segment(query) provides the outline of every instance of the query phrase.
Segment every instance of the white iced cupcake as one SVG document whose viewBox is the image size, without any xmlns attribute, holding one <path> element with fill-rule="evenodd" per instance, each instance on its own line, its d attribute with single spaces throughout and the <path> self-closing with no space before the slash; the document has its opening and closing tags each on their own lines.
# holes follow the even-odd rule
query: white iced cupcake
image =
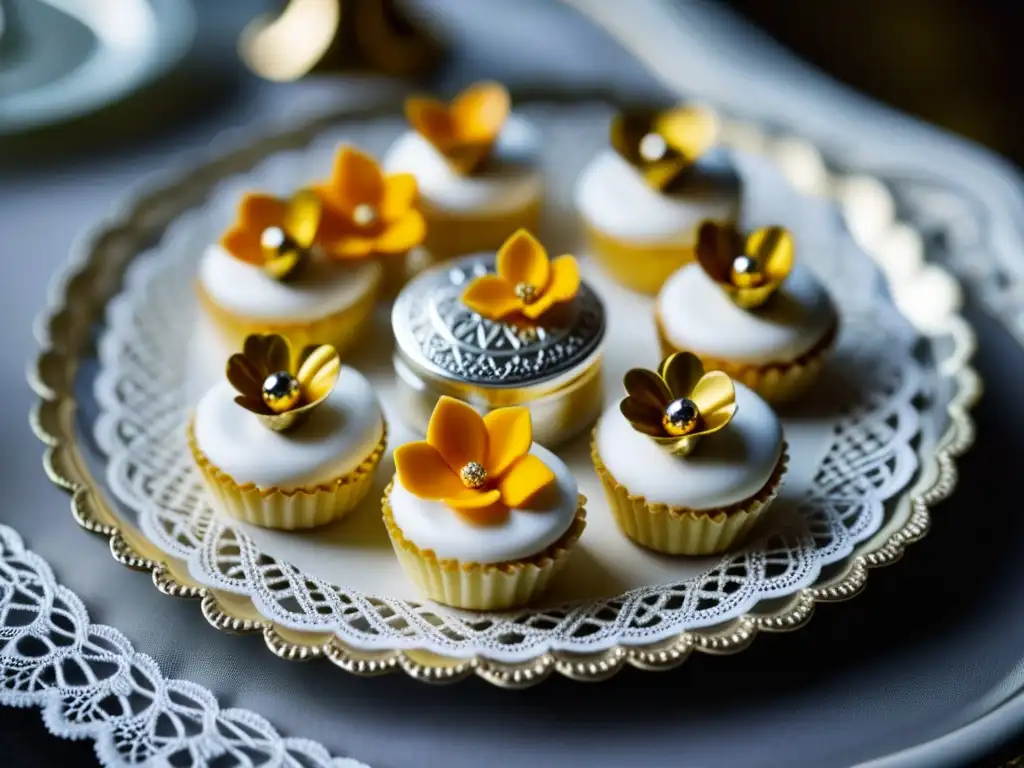
<svg viewBox="0 0 1024 768">
<path fill-rule="evenodd" d="M 485 82 L 470 86 L 447 105 L 433 98 L 415 97 L 406 100 L 406 115 L 413 129 L 399 136 L 382 161 L 388 173 L 409 173 L 416 177 L 419 189 L 419 205 L 427 221 L 426 249 L 437 259 L 495 249 L 518 228 L 537 229 L 543 194 L 539 135 L 524 117 L 510 113 L 510 100 L 505 87 L 497 83 Z"/>
<path fill-rule="evenodd" d="M 282 335 L 298 348 L 317 342 L 331 343 L 342 355 L 365 329 L 380 290 L 382 267 L 374 261 L 340 263 L 323 257 L 316 241 L 321 221 L 321 204 L 313 193 L 299 192 L 289 201 L 258 193 L 245 195 L 239 207 L 237 220 L 218 243 L 210 245 L 202 256 L 197 277 L 197 288 L 202 306 L 230 347 L 240 347 L 245 337 L 258 332 Z"/>
<path fill-rule="evenodd" d="M 664 112 L 639 112 L 620 115 L 611 124 L 611 146 L 594 157 L 575 184 L 575 204 L 587 232 L 591 253 L 619 283 L 646 294 L 655 294 L 670 274 L 693 258 L 698 226 L 706 219 L 732 221 L 738 218 L 741 200 L 741 183 L 730 152 L 718 144 L 718 121 L 711 111 L 696 108 L 681 108 Z"/>
<path fill-rule="evenodd" d="M 626 374 L 627 399 L 607 409 L 594 432 L 592 458 L 619 527 L 632 540 L 652 550 L 675 555 L 711 555 L 740 544 L 777 495 L 786 467 L 786 448 L 780 423 L 770 406 L 744 385 L 732 382 L 722 371 L 705 372 L 697 357 L 683 353 L 667 357 L 657 372 L 635 369 Z"/>
<path fill-rule="evenodd" d="M 532 442 L 530 411 L 521 407 L 501 408 L 481 417 L 466 403 L 444 396 L 437 404 L 424 441 L 405 444 L 395 450 L 396 475 L 383 500 L 384 521 L 405 573 L 428 598 L 456 607 L 479 610 L 505 609 L 524 604 L 539 595 L 562 567 L 585 527 L 584 502 L 571 471 L 555 454 Z"/>
<path fill-rule="evenodd" d="M 385 447 L 386 427 L 380 405 L 368 380 L 353 369 L 341 366 L 335 351 L 328 344 L 306 349 L 295 360 L 283 337 L 254 335 L 247 339 L 243 353 L 231 356 L 226 379 L 218 383 L 199 401 L 188 430 L 190 448 L 218 511 L 260 526 L 282 529 L 303 529 L 325 524 L 352 510 L 370 491 L 374 472 Z"/>
<path fill-rule="evenodd" d="M 686 350 L 700 357 L 706 367 L 723 370 L 774 403 L 798 397 L 813 383 L 836 340 L 839 325 L 837 309 L 828 291 L 808 267 L 794 262 L 792 237 L 784 228 L 774 227 L 759 229 L 745 237 L 731 226 L 706 223 L 702 228 L 698 250 L 699 263 L 685 266 L 670 277 L 657 297 L 656 318 L 663 354 Z"/>
</svg>

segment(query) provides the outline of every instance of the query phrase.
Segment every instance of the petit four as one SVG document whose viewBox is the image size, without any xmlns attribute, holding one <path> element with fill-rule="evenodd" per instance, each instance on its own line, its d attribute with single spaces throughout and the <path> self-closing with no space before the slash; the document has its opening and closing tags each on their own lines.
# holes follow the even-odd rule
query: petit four
<svg viewBox="0 0 1024 768">
<path fill-rule="evenodd" d="M 593 434 L 592 458 L 617 524 L 630 539 L 654 551 L 676 555 L 709 555 L 722 552 L 741 542 L 776 496 L 786 469 L 787 453 L 780 422 L 768 404 L 751 390 L 719 370 L 706 372 L 697 356 L 678 352 L 663 360 L 657 372 L 641 369 L 629 370 L 624 379 L 627 397 L 606 410 Z"/>
<path fill-rule="evenodd" d="M 656 318 L 663 354 L 685 349 L 699 356 L 707 367 L 723 370 L 773 403 L 797 397 L 813 383 L 836 339 L 839 322 L 836 308 L 826 288 L 807 267 L 794 262 L 793 236 L 782 227 L 764 227 L 744 236 L 731 225 L 705 221 L 700 230 L 697 247 L 698 264 L 688 265 L 671 276 L 657 297 Z"/>
<path fill-rule="evenodd" d="M 388 172 L 413 174 L 419 182 L 419 204 L 428 222 L 426 248 L 436 259 L 496 249 L 509 233 L 521 227 L 536 229 L 539 220 L 543 190 L 539 138 L 534 128 L 521 116 L 512 112 L 509 94 L 500 83 L 482 82 L 469 86 L 449 104 L 427 97 L 411 97 L 405 103 L 405 113 L 411 129 L 398 138 L 383 160 Z"/>
<path fill-rule="evenodd" d="M 380 405 L 369 382 L 354 369 L 342 366 L 336 350 L 329 345 L 309 346 L 295 356 L 288 341 L 277 335 L 249 335 L 241 352 L 230 356 L 225 379 L 213 386 L 200 400 L 188 428 L 188 443 L 217 510 L 255 525 L 280 529 L 300 529 L 321 525 L 344 515 L 358 504 L 370 490 L 374 471 L 385 448 L 386 426 Z"/>
<path fill-rule="evenodd" d="M 197 288 L 201 304 L 229 346 L 236 347 L 251 333 L 275 333 L 286 337 L 298 348 L 320 340 L 329 342 L 342 354 L 360 336 L 371 316 L 381 283 L 381 266 L 369 261 L 340 264 L 324 258 L 319 240 L 325 214 L 319 197 L 309 191 L 300 191 L 286 201 L 261 193 L 246 194 L 239 205 L 236 222 L 225 232 L 218 243 L 208 247 L 199 264 Z"/>
<path fill-rule="evenodd" d="M 504 609 L 522 605 L 539 595 L 564 564 L 585 528 L 584 500 L 568 467 L 550 451 L 533 443 L 530 411 L 521 407 L 500 408 L 481 417 L 470 405 L 449 397 L 440 398 L 427 427 L 425 440 L 399 446 L 394 453 L 396 474 L 383 499 L 383 519 L 404 572 L 429 599 L 459 608 L 481 610 Z"/>
<path fill-rule="evenodd" d="M 525 230 L 514 233 L 496 254 L 476 254 L 428 270 L 409 283 L 396 299 L 391 318 L 396 342 L 394 361 L 399 409 L 411 428 L 424 431 L 439 396 L 449 395 L 469 401 L 483 411 L 505 406 L 522 405 L 531 411 L 538 441 L 549 447 L 582 431 L 596 420 L 602 406 L 601 356 L 605 335 L 605 310 L 598 296 L 580 279 L 577 264 L 571 255 L 550 259 L 544 247 Z"/>
<path fill-rule="evenodd" d="M 645 110 L 619 114 L 611 124 L 610 147 L 603 150 L 586 166 L 575 187 L 575 204 L 583 222 L 593 256 L 616 280 L 636 291 L 654 295 L 671 273 L 693 259 L 697 228 L 704 219 L 732 220 L 739 216 L 742 184 L 729 151 L 718 145 L 719 123 L 714 112 L 690 105 L 661 112 Z"/>
</svg>

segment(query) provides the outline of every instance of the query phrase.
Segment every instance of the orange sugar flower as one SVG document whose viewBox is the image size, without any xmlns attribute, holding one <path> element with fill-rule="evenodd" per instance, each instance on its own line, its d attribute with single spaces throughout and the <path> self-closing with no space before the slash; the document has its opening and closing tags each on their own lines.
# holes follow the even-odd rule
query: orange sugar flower
<svg viewBox="0 0 1024 768">
<path fill-rule="evenodd" d="M 236 223 L 221 237 L 221 246 L 234 257 L 261 268 L 274 278 L 283 279 L 291 274 L 308 254 L 312 246 L 321 222 L 322 210 L 320 199 L 312 191 L 298 191 L 290 200 L 283 200 L 266 194 L 252 193 L 245 195 L 239 206 Z"/>
<path fill-rule="evenodd" d="M 336 157 L 331 179 L 315 188 L 324 205 L 324 224 L 320 237 L 325 253 L 337 259 L 363 258 L 372 255 L 402 254 L 421 244 L 426 234 L 424 217 L 415 207 L 418 191 L 415 177 L 410 174 L 385 175 L 375 159 L 351 147 L 342 147 Z"/>
<path fill-rule="evenodd" d="M 456 171 L 466 174 L 478 167 L 488 156 L 511 111 L 511 101 L 507 89 L 498 82 L 480 82 L 467 87 L 448 105 L 433 97 L 409 97 L 405 103 L 405 114 L 410 125 L 439 151 Z"/>
<path fill-rule="evenodd" d="M 480 276 L 469 284 L 462 295 L 462 302 L 475 312 L 491 320 L 499 320 L 514 314 L 520 314 L 531 319 L 537 319 L 555 304 L 569 301 L 576 296 L 580 284 L 579 269 L 574 257 L 566 254 L 550 261 L 546 250 L 526 229 L 520 229 L 505 241 L 497 253 L 496 267 L 497 273 Z"/>
<path fill-rule="evenodd" d="M 529 450 L 532 444 L 532 423 L 529 410 L 521 406 L 497 409 L 482 417 L 467 404 L 454 398 L 443 396 L 438 400 L 428 425 L 425 441 L 409 443 L 398 447 L 394 453 L 397 475 L 403 487 L 417 497 L 439 501 L 472 519 L 488 519 L 508 508 L 521 508 L 554 480 L 553 471 Z"/>
</svg>

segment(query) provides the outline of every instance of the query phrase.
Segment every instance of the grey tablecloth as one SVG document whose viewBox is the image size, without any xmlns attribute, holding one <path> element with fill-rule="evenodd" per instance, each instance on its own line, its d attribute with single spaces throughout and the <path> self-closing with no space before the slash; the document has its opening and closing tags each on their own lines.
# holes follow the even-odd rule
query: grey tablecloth
<svg viewBox="0 0 1024 768">
<path fill-rule="evenodd" d="M 1010 373 L 1024 361 L 1024 354 L 995 322 L 974 311 L 982 341 L 980 364 L 990 393 L 978 410 L 981 444 L 963 463 L 963 478 L 957 496 L 938 510 L 934 533 L 898 566 L 873 575 L 867 594 L 846 605 L 822 607 L 809 628 L 793 635 L 762 637 L 749 652 L 730 658 L 697 657 L 676 672 L 654 675 L 628 671 L 611 681 L 590 687 L 556 678 L 527 692 L 509 693 L 474 681 L 439 690 L 399 677 L 355 679 L 323 663 L 299 665 L 275 659 L 257 637 L 230 637 L 205 624 L 196 604 L 158 595 L 147 576 L 125 570 L 111 559 L 103 542 L 80 531 L 68 515 L 66 496 L 48 483 L 39 464 L 41 448 L 26 424 L 32 397 L 24 381 L 25 361 L 36 353 L 31 321 L 45 300 L 48 277 L 64 263 L 75 235 L 100 217 L 130 183 L 208 141 L 226 126 L 295 117 L 360 96 L 357 90 L 337 82 L 296 86 L 249 85 L 243 97 L 165 133 L 67 164 L 30 171 L 0 171 L 0 220 L 6 276 L 0 283 L 0 387 L 0 434 L 4 435 L 0 513 L 86 602 L 95 620 L 116 626 L 159 661 L 166 675 L 191 679 L 213 690 L 223 704 L 250 708 L 266 716 L 283 732 L 320 741 L 333 751 L 379 766 L 563 765 L 838 766 L 868 760 L 940 735 L 989 707 L 999 686 L 1013 680 L 1024 649 L 1024 617 L 1016 598 L 1024 584 L 1024 523 L 1011 507 L 993 504 L 996 493 L 1013 492 L 1014 458 L 1024 447 L 1017 424 L 1024 423 L 1024 402 Z M 453 83 L 488 74 L 514 82 L 615 87 L 632 94 L 663 92 L 636 61 L 569 8 L 548 2 L 480 3 L 446 0 L 431 4 L 466 46 L 446 75 Z M 223 10 L 210 24 L 229 31 L 236 21 Z M 509 40 L 534 39 L 528 48 L 513 46 Z M 916 764 L 937 764 L 932 753 Z"/>
</svg>

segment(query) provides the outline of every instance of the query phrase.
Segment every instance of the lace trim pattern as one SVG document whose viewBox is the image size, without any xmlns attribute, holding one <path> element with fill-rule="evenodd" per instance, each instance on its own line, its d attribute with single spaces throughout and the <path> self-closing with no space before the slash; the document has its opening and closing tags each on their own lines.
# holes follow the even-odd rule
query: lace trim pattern
<svg viewBox="0 0 1024 768">
<path fill-rule="evenodd" d="M 48 731 L 63 739 L 93 739 L 98 760 L 106 766 L 191 765 L 208 764 L 214 760 L 222 766 L 291 765 L 313 768 L 367 768 L 364 764 L 349 758 L 332 758 L 324 746 L 312 740 L 282 737 L 264 718 L 249 710 L 220 707 L 212 692 L 192 682 L 165 678 L 153 658 L 136 651 L 126 637 L 113 627 L 91 623 L 83 603 L 72 591 L 57 583 L 49 565 L 38 555 L 26 549 L 16 531 L 0 523 L 0 705 L 19 707 L 39 706 Z"/>
</svg>

